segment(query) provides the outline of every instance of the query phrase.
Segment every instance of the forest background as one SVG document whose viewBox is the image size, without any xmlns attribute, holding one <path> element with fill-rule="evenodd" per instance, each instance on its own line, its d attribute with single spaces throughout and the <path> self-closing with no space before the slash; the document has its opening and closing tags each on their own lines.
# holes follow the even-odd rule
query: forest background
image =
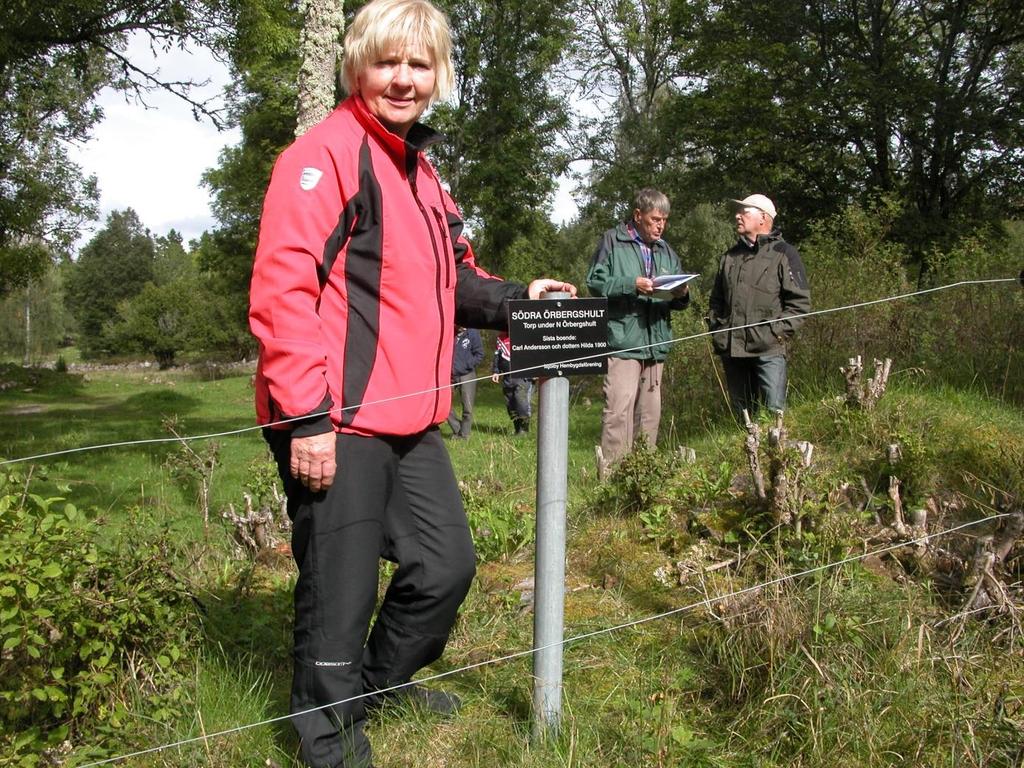
<svg viewBox="0 0 1024 768">
<path fill-rule="evenodd" d="M 775 199 L 785 237 L 803 248 L 818 297 L 829 282 L 854 273 L 829 261 L 874 263 L 872 282 L 850 284 L 860 292 L 889 280 L 918 287 L 932 285 L 959 257 L 973 277 L 985 277 L 1017 258 L 1022 248 L 1013 223 L 1021 211 L 1024 132 L 1022 37 L 1024 11 L 1011 2 L 652 2 L 509 2 L 445 2 L 455 33 L 456 90 L 427 119 L 449 137 L 433 157 L 470 225 L 478 258 L 490 271 L 517 280 L 550 273 L 581 281 L 599 233 L 626 215 L 633 191 L 647 184 L 666 191 L 675 209 L 668 236 L 688 269 L 709 275 L 731 238 L 727 200 L 759 189 Z M 101 0 L 49 4 L 7 3 L 0 41 L 0 85 L 4 90 L 0 153 L 0 349 L 31 363 L 74 341 L 83 358 L 149 355 L 164 365 L 184 359 L 245 359 L 255 352 L 246 324 L 247 286 L 263 193 L 275 155 L 295 136 L 303 13 L 318 5 L 260 1 L 114 3 Z M 131 210 L 115 211 L 76 256 L 70 250 L 83 223 L 96 214 L 96 185 L 68 158 L 68 143 L 85 142 L 100 115 L 93 99 L 104 85 L 118 87 L 144 100 L 153 89 L 171 90 L 190 103 L 198 118 L 240 127 L 242 137 L 205 176 L 218 226 L 186 244 L 176 232 L 150 233 Z M 161 82 L 124 57 L 128 33 L 148 35 L 155 47 L 206 46 L 231 67 L 226 107 L 193 100 L 192 82 Z M 549 220 L 556 179 L 574 169 L 579 215 L 561 226 Z M 1002 368 L 1007 388 L 1019 379 Z M 885 254 L 864 253 L 878 243 Z"/>
<path fill-rule="evenodd" d="M 717 259 L 734 237 L 727 200 L 760 190 L 775 199 L 783 232 L 804 254 L 816 309 L 836 308 L 970 280 L 1017 278 L 1024 258 L 1021 179 L 1024 155 L 1024 7 L 1010 0 L 877 0 L 673 2 L 444 1 L 455 31 L 456 90 L 426 118 L 450 137 L 432 156 L 470 225 L 479 262 L 513 280 L 551 273 L 581 283 L 599 234 L 627 214 L 634 189 L 651 184 L 667 192 L 674 208 L 667 236 L 687 268 L 706 276 L 694 286 L 695 310 L 674 317 L 677 337 L 697 335 Z M 262 198 L 274 158 L 296 135 L 309 14 L 352 14 L 360 4 L 258 0 L 8 0 L 0 8 L 0 352 L 16 364 L 2 367 L 3 441 L 13 456 L 116 440 L 245 426 L 251 422 L 246 362 L 255 352 L 246 324 L 247 288 Z M 676 345 L 668 361 L 661 452 L 640 455 L 609 486 L 597 487 L 590 458 L 599 423 L 600 381 L 583 379 L 573 390 L 573 576 L 583 592 L 576 619 L 628 618 L 701 596 L 688 585 L 660 586 L 650 575 L 666 561 L 684 562 L 700 546 L 731 564 L 700 587 L 716 592 L 839 557 L 870 537 L 863 525 L 892 515 L 887 483 L 900 474 L 908 504 L 937 509 L 936 525 L 1019 507 L 1024 469 L 1022 292 L 1011 283 L 967 286 L 814 318 L 802 328 L 793 350 L 789 430 L 813 436 L 825 465 L 806 492 L 807 525 L 801 534 L 778 533 L 740 479 L 744 461 L 705 338 Z M 472 717 L 450 730 L 391 720 L 378 736 L 401 743 L 384 766 L 410 759 L 433 765 L 831 765 L 839 753 L 856 763 L 1019 764 L 1024 700 L 1017 615 L 951 632 L 946 622 L 964 596 L 901 566 L 888 576 L 853 570 L 772 594 L 772 602 L 638 635 L 627 655 L 611 638 L 572 671 L 578 713 L 553 757 L 520 745 L 528 708 L 512 674 L 487 677 Z M 270 495 L 265 458 L 254 441 L 48 463 L 6 476 L 0 492 L 0 725 L 0 741 L 17 765 L 98 757 L 207 730 L 202 713 L 226 726 L 280 714 L 286 697 L 289 563 L 238 560 L 219 511 Z M 96 212 L 96 185 L 69 159 L 68 144 L 87 142 L 97 121 L 96 94 L 109 85 L 143 99 L 156 88 L 176 92 L 203 119 L 240 128 L 242 137 L 205 176 L 218 225 L 192 241 L 146 230 L 133 210 L 114 211 L 77 254 L 72 245 Z M 529 644 L 519 596 L 530 543 L 531 450 L 500 441 L 506 418 L 495 393 L 483 388 L 480 408 L 483 451 L 452 446 L 483 563 L 455 644 L 457 661 L 472 662 L 479 649 Z M 128 35 L 146 35 L 157 48 L 204 45 L 232 71 L 225 110 L 195 98 L 193 83 L 155 80 L 125 57 Z M 854 354 L 896 360 L 889 402 L 875 414 L 849 413 L 835 403 L 843 365 Z M 286 763 L 295 747 L 284 727 L 210 752 L 199 747 L 152 764 L 248 765 L 255 754 Z M 573 175 L 580 214 L 562 225 L 549 220 L 555 179 Z M 674 478 L 656 498 L 644 489 L 651 474 Z M 678 447 L 697 446 L 698 463 L 680 467 Z M 861 694 L 884 678 L 886 700 Z M 899 462 L 879 458 L 896 443 L 906 454 Z M 1009 569 L 1019 597 L 1021 558 Z"/>
</svg>

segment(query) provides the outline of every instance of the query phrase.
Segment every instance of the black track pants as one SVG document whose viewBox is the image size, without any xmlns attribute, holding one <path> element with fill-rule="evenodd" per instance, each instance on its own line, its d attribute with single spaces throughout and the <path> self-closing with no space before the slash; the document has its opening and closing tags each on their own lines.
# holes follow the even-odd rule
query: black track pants
<svg viewBox="0 0 1024 768">
<path fill-rule="evenodd" d="M 337 475 L 329 490 L 314 494 L 289 476 L 290 434 L 265 430 L 283 479 L 293 524 L 292 549 L 300 573 L 295 590 L 294 673 L 291 701 L 292 720 L 302 740 L 304 762 L 315 768 L 361 768 L 370 764 L 370 748 L 362 729 L 365 718 L 363 699 L 304 714 L 309 709 L 408 681 L 416 671 L 440 657 L 475 572 L 475 558 L 469 529 L 451 464 L 439 430 L 435 428 L 409 437 L 367 437 L 337 434 Z M 369 638 L 367 634 L 377 597 L 379 560 L 381 556 L 398 564 Z"/>
</svg>

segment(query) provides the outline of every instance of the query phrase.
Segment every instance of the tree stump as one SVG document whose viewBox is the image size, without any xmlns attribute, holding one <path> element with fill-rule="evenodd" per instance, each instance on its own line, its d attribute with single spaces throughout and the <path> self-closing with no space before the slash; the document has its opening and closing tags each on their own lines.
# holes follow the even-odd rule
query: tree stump
<svg viewBox="0 0 1024 768">
<path fill-rule="evenodd" d="M 744 410 L 744 419 L 747 432 L 745 448 L 758 500 L 765 503 L 777 525 L 795 525 L 796 533 L 800 533 L 803 495 L 802 472 L 812 465 L 814 445 L 806 441 L 793 441 L 788 438 L 783 422 L 783 412 L 776 413 L 775 423 L 768 431 L 767 445 L 763 444 L 760 427 Z M 768 476 L 764 475 L 762 453 L 768 462 Z"/>
<path fill-rule="evenodd" d="M 845 400 L 848 406 L 864 410 L 872 410 L 886 390 L 892 363 L 890 357 L 884 360 L 874 359 L 874 375 L 865 382 L 862 381 L 864 370 L 862 357 L 859 355 L 848 359 L 848 365 L 840 368 L 846 381 L 846 393 Z"/>
<path fill-rule="evenodd" d="M 268 500 L 256 509 L 252 495 L 248 493 L 242 494 L 246 510 L 244 515 L 237 514 L 233 504 L 228 504 L 228 509 L 222 512 L 222 517 L 233 525 L 236 544 L 246 554 L 256 557 L 279 546 L 282 534 L 291 530 L 291 523 L 286 511 L 286 499 L 274 485 L 271 489 L 273 500 Z"/>
</svg>

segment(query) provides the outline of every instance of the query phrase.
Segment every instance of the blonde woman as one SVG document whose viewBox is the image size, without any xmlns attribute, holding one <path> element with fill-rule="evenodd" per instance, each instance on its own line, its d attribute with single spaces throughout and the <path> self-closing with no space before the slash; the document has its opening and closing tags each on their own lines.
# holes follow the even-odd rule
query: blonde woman
<svg viewBox="0 0 1024 768">
<path fill-rule="evenodd" d="M 537 298 L 545 290 L 575 292 L 574 285 L 544 278 L 525 286 L 491 277 L 477 266 L 458 211 L 423 151 L 441 137 L 418 121 L 429 105 L 449 91 L 453 77 L 449 26 L 443 14 L 427 0 L 374 0 L 361 9 L 346 33 L 344 73 L 348 96 L 325 120 L 298 139 L 277 160 L 265 200 L 251 286 L 250 326 L 261 346 L 255 387 L 257 414 L 278 463 L 294 524 L 293 551 L 299 571 L 295 592 L 294 675 L 290 708 L 308 766 L 362 768 L 371 764 L 371 750 L 363 731 L 367 707 L 394 698 L 445 714 L 456 710 L 455 697 L 419 686 L 363 699 L 364 694 L 408 682 L 419 669 L 439 658 L 476 569 L 472 541 L 450 461 L 437 425 L 449 414 L 454 326 L 504 329 L 508 299 Z M 398 565 L 371 630 L 381 556 Z"/>
</svg>

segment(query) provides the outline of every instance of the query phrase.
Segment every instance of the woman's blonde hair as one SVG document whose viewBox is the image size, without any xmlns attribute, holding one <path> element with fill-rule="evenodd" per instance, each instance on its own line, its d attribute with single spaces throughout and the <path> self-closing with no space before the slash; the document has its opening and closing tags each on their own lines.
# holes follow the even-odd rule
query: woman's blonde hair
<svg viewBox="0 0 1024 768">
<path fill-rule="evenodd" d="M 408 45 L 420 45 L 432 55 L 436 79 L 431 101 L 445 98 L 452 88 L 454 76 L 451 54 L 451 35 L 447 16 L 427 0 L 371 0 L 359 10 L 346 33 L 344 43 L 343 85 L 349 93 L 357 93 L 358 77 L 363 70 L 382 56 L 401 51 Z"/>
</svg>

